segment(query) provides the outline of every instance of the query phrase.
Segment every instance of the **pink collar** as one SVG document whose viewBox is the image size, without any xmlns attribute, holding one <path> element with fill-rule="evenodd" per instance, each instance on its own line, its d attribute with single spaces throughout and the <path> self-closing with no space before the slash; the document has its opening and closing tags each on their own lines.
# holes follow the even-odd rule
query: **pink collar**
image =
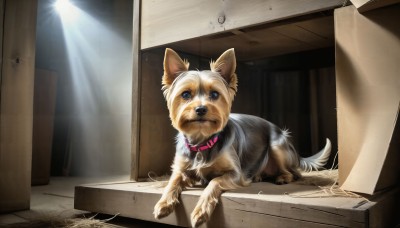
<svg viewBox="0 0 400 228">
<path fill-rule="evenodd" d="M 185 143 L 187 147 L 190 151 L 197 152 L 199 152 L 207 150 L 212 148 L 218 140 L 219 138 L 219 134 L 215 134 L 214 136 L 210 138 L 207 142 L 197 145 L 193 145 L 189 144 L 188 140 L 185 137 Z"/>
</svg>

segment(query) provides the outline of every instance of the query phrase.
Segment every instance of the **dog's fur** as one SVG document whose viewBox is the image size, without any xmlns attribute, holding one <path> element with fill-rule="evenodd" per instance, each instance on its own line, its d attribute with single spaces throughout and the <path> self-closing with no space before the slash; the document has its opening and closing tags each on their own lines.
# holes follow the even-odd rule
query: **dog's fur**
<svg viewBox="0 0 400 228">
<path fill-rule="evenodd" d="M 154 211 L 155 218 L 159 219 L 170 214 L 178 202 L 178 197 L 183 189 L 199 181 L 207 185 L 191 215 L 191 222 L 193 227 L 199 226 L 209 219 L 223 191 L 230 190 L 249 185 L 253 181 L 259 181 L 266 177 L 274 177 L 277 184 L 284 184 L 289 183 L 301 177 L 299 169 L 308 170 L 321 168 L 328 160 L 331 148 L 328 138 L 325 148 L 315 155 L 308 158 L 302 158 L 298 155 L 290 141 L 288 132 L 280 129 L 273 124 L 259 117 L 241 114 L 230 114 L 232 103 L 237 90 L 236 61 L 234 49 L 230 49 L 225 52 L 214 62 L 210 63 L 211 71 L 188 71 L 189 63 L 183 60 L 171 49 L 166 49 L 164 61 L 164 74 L 162 80 L 164 95 L 166 99 L 173 127 L 178 130 L 176 152 L 172 168 L 172 174 L 161 198 L 155 206 Z M 218 141 L 209 149 L 202 151 L 194 152 L 190 150 L 188 145 L 199 145 L 208 141 L 218 133 Z"/>
</svg>

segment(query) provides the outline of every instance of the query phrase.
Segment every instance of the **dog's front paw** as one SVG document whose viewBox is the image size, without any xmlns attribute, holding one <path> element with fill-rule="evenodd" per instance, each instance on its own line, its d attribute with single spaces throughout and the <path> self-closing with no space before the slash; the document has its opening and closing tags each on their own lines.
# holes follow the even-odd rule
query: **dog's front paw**
<svg viewBox="0 0 400 228">
<path fill-rule="evenodd" d="M 174 209 L 175 204 L 173 203 L 169 203 L 165 200 L 161 200 L 155 205 L 153 214 L 156 219 L 160 219 L 165 217 L 172 213 Z"/>
<path fill-rule="evenodd" d="M 204 223 L 208 221 L 214 209 L 217 202 L 213 200 L 209 201 L 200 199 L 200 200 L 191 214 L 191 221 L 192 227 L 197 227 Z"/>
<path fill-rule="evenodd" d="M 197 227 L 199 226 L 208 220 L 209 216 L 207 213 L 200 208 L 195 208 L 191 215 L 191 221 L 192 227 Z"/>
</svg>

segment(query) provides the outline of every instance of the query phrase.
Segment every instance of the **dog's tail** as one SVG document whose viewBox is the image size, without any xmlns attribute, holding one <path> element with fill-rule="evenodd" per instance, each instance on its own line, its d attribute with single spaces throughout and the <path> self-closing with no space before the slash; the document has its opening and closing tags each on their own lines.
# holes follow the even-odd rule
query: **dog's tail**
<svg viewBox="0 0 400 228">
<path fill-rule="evenodd" d="M 300 161 L 300 168 L 305 171 L 309 172 L 313 170 L 317 170 L 323 167 L 327 162 L 329 158 L 331 151 L 331 143 L 329 139 L 327 137 L 326 142 L 326 144 L 324 148 L 316 154 L 312 156 L 305 158 L 301 158 Z"/>
</svg>

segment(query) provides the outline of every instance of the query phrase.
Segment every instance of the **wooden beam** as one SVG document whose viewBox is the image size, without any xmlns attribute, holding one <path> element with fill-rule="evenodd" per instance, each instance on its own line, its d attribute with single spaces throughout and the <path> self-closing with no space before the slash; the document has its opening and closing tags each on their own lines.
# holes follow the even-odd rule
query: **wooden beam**
<svg viewBox="0 0 400 228">
<path fill-rule="evenodd" d="M 34 107 L 33 120 L 32 165 L 31 173 L 32 179 L 32 185 L 44 185 L 49 183 L 50 178 L 51 158 L 53 134 L 54 120 L 56 101 L 57 77 L 56 72 L 42 69 L 35 69 L 34 90 Z"/>
<path fill-rule="evenodd" d="M 24 0 L 8 0 L 1 1 L 4 11 L 3 40 L 1 71 L 1 97 L 0 111 L 1 115 L 0 126 L 0 212 L 28 209 L 30 205 L 31 165 L 32 139 L 33 111 L 34 74 L 35 54 L 35 46 L 36 24 L 37 0 L 32 0 L 28 1 Z"/>
<path fill-rule="evenodd" d="M 0 64 L 0 84 L 1 82 L 2 74 L 1 67 L 2 69 L 3 55 L 3 41 L 4 27 L 4 23 L 5 5 L 5 0 L 0 0 L 0 55 Z M 0 88 L 0 93 L 1 91 L 1 86 Z M 1 152 L 1 147 L 0 150 Z M 0 96 L 1 98 L 1 94 Z"/>
<path fill-rule="evenodd" d="M 133 59 L 132 66 L 132 106 L 131 141 L 131 180 L 138 180 L 139 170 L 140 132 L 140 113 L 141 81 L 141 69 L 140 65 L 141 61 L 140 44 L 140 16 L 141 0 L 134 0 L 133 5 L 133 23 L 132 46 Z"/>
<path fill-rule="evenodd" d="M 266 223 L 270 227 L 368 227 L 371 217 L 374 225 L 389 225 L 396 221 L 395 217 L 390 218 L 381 214 L 391 210 L 396 212 L 399 204 L 391 203 L 394 197 L 399 196 L 400 188 L 393 189 L 368 200 L 364 198 L 334 197 L 323 194 L 318 186 L 301 185 L 294 183 L 286 185 L 277 185 L 270 183 L 254 183 L 249 187 L 223 193 L 210 221 L 203 227 L 263 227 Z M 181 202 L 172 214 L 162 220 L 155 220 L 152 213 L 154 206 L 161 196 L 162 190 L 159 182 L 150 182 L 134 183 L 124 182 L 126 183 L 103 184 L 79 186 L 75 190 L 75 208 L 77 209 L 122 216 L 156 222 L 182 226 L 190 226 L 190 215 L 203 189 L 199 188 L 189 189 L 183 192 L 180 198 Z M 383 216 L 387 221 L 379 220 Z"/>
<path fill-rule="evenodd" d="M 318 0 L 254 0 L 249 3 L 248 1 L 234 0 L 217 1 L 213 0 L 173 0 L 169 1 L 157 0 L 152 1 L 143 1 L 142 7 L 141 24 L 141 49 L 145 49 L 175 42 L 237 29 L 263 24 L 294 17 L 335 8 L 343 5 L 343 0 L 326 0 L 322 1 Z"/>
</svg>

